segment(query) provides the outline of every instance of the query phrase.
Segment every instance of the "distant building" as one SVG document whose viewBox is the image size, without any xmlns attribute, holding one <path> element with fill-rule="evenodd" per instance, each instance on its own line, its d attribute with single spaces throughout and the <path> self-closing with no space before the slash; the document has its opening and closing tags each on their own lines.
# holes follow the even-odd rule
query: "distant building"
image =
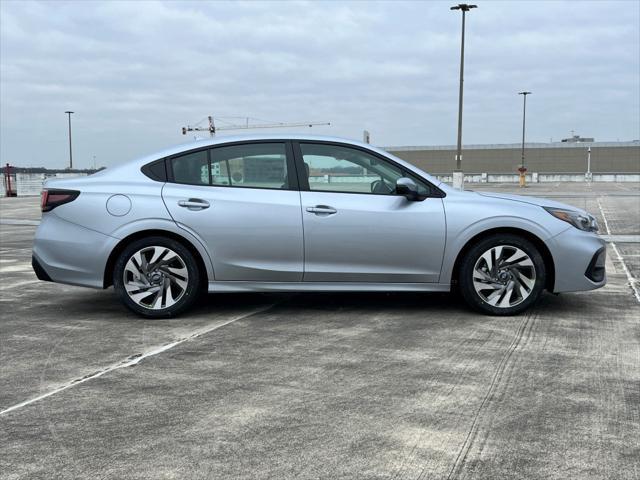
<svg viewBox="0 0 640 480">
<path fill-rule="evenodd" d="M 586 172 L 588 148 L 591 148 L 591 171 L 595 173 L 640 173 L 640 142 L 597 142 L 585 144 L 581 142 L 526 143 L 525 148 L 525 164 L 529 172 L 552 173 L 577 173 Z M 515 173 L 521 162 L 521 144 L 464 145 L 462 166 L 465 173 Z M 387 151 L 433 174 L 450 174 L 455 167 L 456 145 L 445 146 L 418 146 L 384 147 Z"/>
<path fill-rule="evenodd" d="M 592 137 L 581 137 L 578 135 L 572 135 L 572 137 L 566 138 L 561 140 L 561 142 L 568 143 L 590 143 L 594 142 L 594 138 Z"/>
</svg>

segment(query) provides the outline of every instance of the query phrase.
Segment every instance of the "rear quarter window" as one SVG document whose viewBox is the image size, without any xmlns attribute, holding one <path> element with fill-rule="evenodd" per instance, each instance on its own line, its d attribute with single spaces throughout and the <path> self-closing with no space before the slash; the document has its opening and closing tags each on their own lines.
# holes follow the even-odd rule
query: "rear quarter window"
<svg viewBox="0 0 640 480">
<path fill-rule="evenodd" d="M 146 165 L 141 168 L 142 173 L 151 179 L 156 181 L 165 182 L 167 181 L 167 175 L 165 163 L 164 159 L 155 161 Z"/>
</svg>

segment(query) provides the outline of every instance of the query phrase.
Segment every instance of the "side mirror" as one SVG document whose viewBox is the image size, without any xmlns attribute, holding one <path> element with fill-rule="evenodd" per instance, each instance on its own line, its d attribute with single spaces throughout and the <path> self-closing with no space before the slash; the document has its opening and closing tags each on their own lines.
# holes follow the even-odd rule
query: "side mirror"
<svg viewBox="0 0 640 480">
<path fill-rule="evenodd" d="M 404 196 L 407 200 L 414 201 L 419 200 L 420 196 L 418 192 L 418 187 L 416 183 L 411 179 L 407 177 L 400 177 L 396 182 L 396 194 Z"/>
</svg>

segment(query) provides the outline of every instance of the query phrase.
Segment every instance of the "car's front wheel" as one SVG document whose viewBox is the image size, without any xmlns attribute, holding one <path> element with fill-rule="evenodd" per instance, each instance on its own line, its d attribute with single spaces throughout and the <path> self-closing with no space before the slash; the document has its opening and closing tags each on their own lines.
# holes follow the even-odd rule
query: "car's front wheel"
<svg viewBox="0 0 640 480">
<path fill-rule="evenodd" d="M 461 295 L 469 305 L 480 312 L 492 315 L 515 315 L 529 308 L 539 297 L 544 289 L 546 276 L 544 260 L 536 246 L 523 237 L 510 234 L 495 234 L 481 240 L 469 249 L 462 260 L 459 272 L 459 282 Z"/>
<path fill-rule="evenodd" d="M 133 242 L 122 251 L 116 262 L 113 275 L 113 286 L 126 307 L 140 315 L 151 318 L 171 317 L 177 315 L 191 306 L 197 298 L 199 292 L 200 278 L 198 266 L 191 252 L 179 242 L 170 238 L 155 236 L 141 239 Z"/>
</svg>

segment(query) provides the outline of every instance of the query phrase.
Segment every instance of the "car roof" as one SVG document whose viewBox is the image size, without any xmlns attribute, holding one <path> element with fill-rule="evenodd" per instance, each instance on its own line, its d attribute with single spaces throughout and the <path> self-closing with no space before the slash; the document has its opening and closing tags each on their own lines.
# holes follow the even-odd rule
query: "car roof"
<svg viewBox="0 0 640 480">
<path fill-rule="evenodd" d="M 268 140 L 280 140 L 315 141 L 343 143 L 367 147 L 372 149 L 376 148 L 371 145 L 351 139 L 331 136 L 300 134 L 247 134 L 243 135 L 227 135 L 211 138 L 198 139 L 172 146 L 152 155 L 159 158 L 172 155 L 193 149 L 221 144 L 238 142 Z"/>
</svg>

